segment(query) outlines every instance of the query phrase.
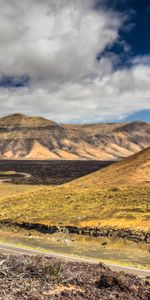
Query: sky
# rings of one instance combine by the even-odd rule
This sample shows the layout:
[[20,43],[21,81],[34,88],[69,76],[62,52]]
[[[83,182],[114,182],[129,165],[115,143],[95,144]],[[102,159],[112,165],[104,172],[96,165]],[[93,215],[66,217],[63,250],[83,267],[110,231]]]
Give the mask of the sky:
[[150,121],[150,0],[41,0],[0,0],[0,110],[0,116],[16,113],[21,113],[29,115],[40,115],[61,123],[81,123],[114,122],[141,120]]

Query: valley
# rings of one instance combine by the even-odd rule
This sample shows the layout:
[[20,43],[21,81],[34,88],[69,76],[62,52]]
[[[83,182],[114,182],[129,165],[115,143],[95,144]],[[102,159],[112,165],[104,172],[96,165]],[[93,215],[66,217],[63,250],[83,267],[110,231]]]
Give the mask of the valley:
[[[63,184],[57,185],[50,184],[48,185],[31,184],[26,185],[22,182],[21,184],[6,183],[1,183],[0,202],[0,220],[20,223],[23,222],[36,224],[36,223],[48,226],[64,226],[87,227],[114,227],[120,229],[128,228],[132,230],[149,232],[149,210],[150,188],[149,182],[150,174],[150,148],[147,149],[124,160],[113,164],[90,174]],[[53,168],[53,172],[57,174],[57,168]],[[81,166],[79,161],[76,166]],[[66,177],[65,170],[64,177]]]
[[0,0],[0,184],[0,300],[150,300],[150,0],[42,0],[18,1]]
[[49,185],[57,185],[65,183],[76,179],[106,167],[114,163],[114,161],[86,160],[80,160],[78,161],[70,160],[15,160],[0,160],[0,178],[7,180],[7,177],[11,183],[18,184],[24,184],[35,185],[40,184]]
[[38,117],[29,117],[18,114],[0,118],[0,239],[2,241],[10,240],[25,246],[40,248],[46,251],[54,251],[60,253],[72,253],[76,255],[99,259],[103,261],[115,262],[145,268],[149,268],[150,218],[150,154],[149,141],[150,123],[138,122],[119,124],[69,125],[59,125],[52,121]]
[[[0,176],[6,180],[8,175],[8,182],[0,182],[0,240],[7,240],[38,249],[41,248],[47,251],[53,251],[63,253],[69,253],[70,251],[76,255],[99,259],[103,261],[110,261],[121,263],[148,268],[149,266],[149,251],[150,233],[149,220],[150,216],[149,211],[150,188],[149,184],[150,174],[150,147],[141,152],[119,162],[91,161],[19,161],[12,160],[0,161]],[[19,175],[21,172],[29,174],[29,178]],[[132,249],[134,256],[130,255]],[[93,246],[91,251],[91,243]]]

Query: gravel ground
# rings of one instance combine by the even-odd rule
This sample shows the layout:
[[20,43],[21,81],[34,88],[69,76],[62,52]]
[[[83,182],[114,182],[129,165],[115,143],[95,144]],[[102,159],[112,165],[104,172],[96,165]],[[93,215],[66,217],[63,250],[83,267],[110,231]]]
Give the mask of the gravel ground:
[[148,278],[144,280],[132,275],[128,275],[122,272],[118,273],[112,271],[107,267],[101,264],[95,265],[72,262],[67,262],[67,263],[57,259],[46,258],[37,256],[38,257],[20,256],[12,256],[0,255],[0,300],[78,300],[116,300],[114,299],[123,300],[141,300],[150,300],[150,283]]

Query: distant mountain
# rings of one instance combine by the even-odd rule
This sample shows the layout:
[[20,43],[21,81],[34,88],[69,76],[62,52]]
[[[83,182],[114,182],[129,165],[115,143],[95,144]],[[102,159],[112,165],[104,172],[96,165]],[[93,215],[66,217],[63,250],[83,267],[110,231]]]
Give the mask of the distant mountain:
[[139,121],[130,123],[102,124],[80,125],[61,125],[41,117],[31,117],[20,114],[15,114],[0,118],[0,158],[3,159],[92,159],[109,160],[120,159],[131,155],[142,150],[150,145],[150,123],[143,122]]

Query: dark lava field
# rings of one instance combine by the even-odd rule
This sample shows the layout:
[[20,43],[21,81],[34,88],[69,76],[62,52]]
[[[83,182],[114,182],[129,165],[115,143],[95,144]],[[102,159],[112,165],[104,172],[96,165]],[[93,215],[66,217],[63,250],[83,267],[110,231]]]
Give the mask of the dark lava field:
[[12,183],[35,184],[50,184],[57,185],[65,183],[76,179],[101,169],[108,166],[114,162],[112,161],[100,161],[88,160],[90,161],[83,160],[79,161],[71,160],[15,160],[0,160],[0,172],[13,171],[20,173],[26,173],[32,175],[28,179],[23,176],[8,176],[9,178],[12,177]]

